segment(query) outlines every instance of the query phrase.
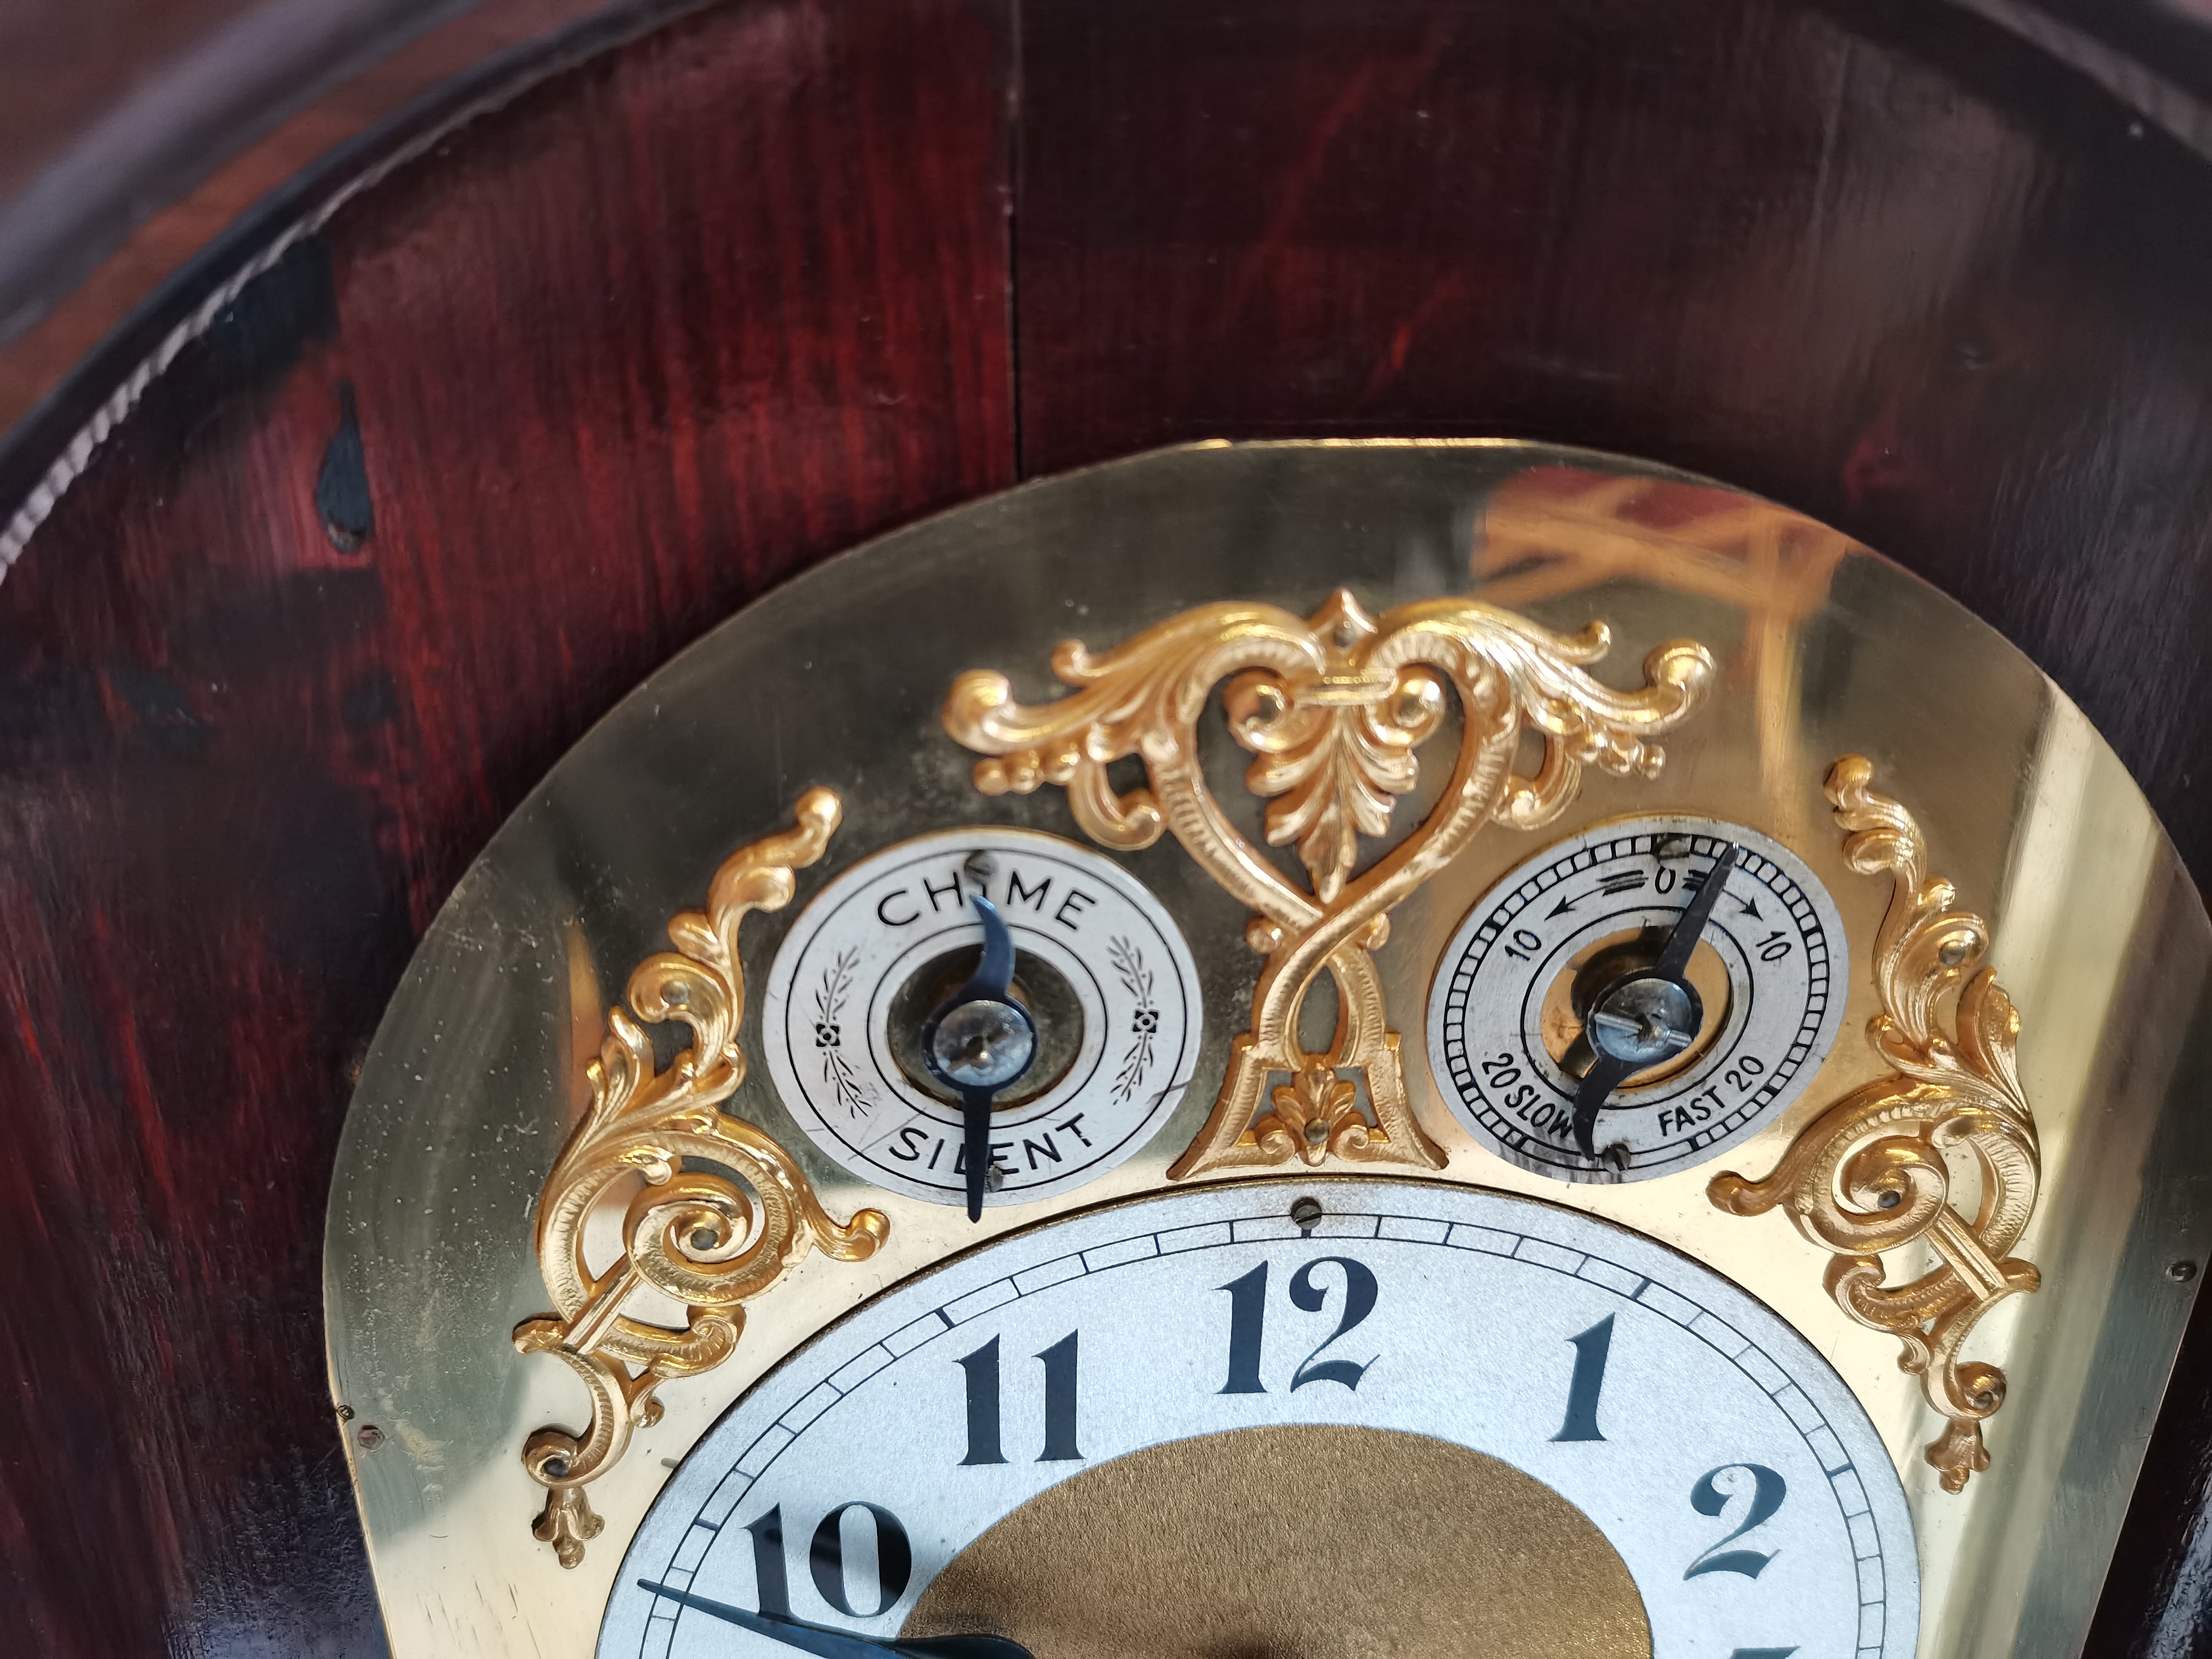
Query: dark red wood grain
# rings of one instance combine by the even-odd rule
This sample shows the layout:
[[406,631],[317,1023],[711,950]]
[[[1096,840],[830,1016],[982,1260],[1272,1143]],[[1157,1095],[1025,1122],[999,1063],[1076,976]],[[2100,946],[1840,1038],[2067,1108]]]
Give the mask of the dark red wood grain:
[[[707,15],[545,85],[360,199],[256,287],[162,380],[0,587],[0,1086],[9,1141],[0,1162],[0,1651],[59,1656],[374,1654],[383,1643],[323,1376],[319,1261],[330,1164],[356,1065],[420,929],[492,830],[580,731],[653,665],[781,574],[884,526],[1012,481],[1003,8],[965,0],[775,1]],[[316,490],[346,405],[356,410],[373,530],[349,552],[325,530]]]
[[[2136,769],[2202,880],[2212,869],[2212,671],[2201,647],[2212,593],[2212,167],[2066,66],[1954,8],[1864,0],[743,0],[641,39],[530,92],[367,191],[247,294],[158,381],[0,586],[0,1258],[10,1265],[0,1306],[0,1640],[55,1656],[368,1654],[381,1641],[322,1379],[319,1273],[323,1200],[350,1076],[416,938],[495,826],[586,726],[668,654],[777,577],[885,526],[1033,474],[1194,436],[1524,434],[1616,448],[1706,471],[1836,522],[1926,574],[2003,628],[2076,696]],[[2212,1328],[2191,1338],[2098,1629],[2096,1652],[2212,1651],[2212,1564],[2188,1553],[2212,1473]]]
[[2212,875],[2212,766],[2198,765],[2212,666],[2200,649],[2212,600],[2212,169],[2073,73],[1978,19],[1940,6],[1820,8],[1754,0],[1373,0],[1349,8],[1335,0],[1031,0],[1024,19],[1024,111],[1017,252],[1024,465],[1044,472],[1164,442],[1214,436],[1455,434],[1542,437],[1652,456],[1759,490],[1856,533],[1962,599],[2036,657],[2085,708],[2140,777],[2201,880]]

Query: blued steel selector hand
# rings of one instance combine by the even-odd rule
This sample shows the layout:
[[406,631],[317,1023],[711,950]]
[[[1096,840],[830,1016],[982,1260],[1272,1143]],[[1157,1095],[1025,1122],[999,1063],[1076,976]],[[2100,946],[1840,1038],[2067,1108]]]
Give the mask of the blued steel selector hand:
[[1656,959],[1648,967],[1629,972],[1603,988],[1593,1000],[1584,1026],[1597,1058],[1582,1079],[1576,1096],[1573,1134],[1583,1155],[1596,1158],[1594,1137],[1597,1115],[1614,1091],[1630,1076],[1678,1054],[1695,1040],[1704,1018],[1702,1000],[1687,977],[1688,964],[1741,849],[1730,843],[1718,854],[1691,902],[1669,933]]
[[1029,1072],[1037,1053],[1037,1032],[1030,1014],[1009,993],[1016,956],[1010,931],[994,902],[978,895],[971,899],[984,928],[982,953],[972,976],[923,1025],[921,1047],[925,1061],[938,1081],[959,1094],[963,1102],[967,1211],[971,1222],[980,1220],[990,1164],[990,1120],[994,1097]]

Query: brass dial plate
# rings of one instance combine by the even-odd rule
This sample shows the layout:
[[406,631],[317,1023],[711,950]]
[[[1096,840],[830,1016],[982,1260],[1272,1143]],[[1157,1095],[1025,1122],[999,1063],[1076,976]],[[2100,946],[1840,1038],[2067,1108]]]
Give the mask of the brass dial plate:
[[[1179,611],[1238,596],[1267,597],[1306,617],[1344,586],[1371,612],[1466,590],[1564,633],[1608,621],[1616,687],[1663,641],[1702,640],[1720,660],[1707,707],[1672,734],[1656,780],[1592,775],[1550,836],[1616,817],[1684,812],[1749,825],[1792,848],[1835,898],[1850,948],[1843,1034],[1807,1095],[1726,1161],[1761,1178],[1822,1106],[1893,1070],[1858,1035],[1881,1009],[1867,959],[1890,892],[1846,864],[1822,782],[1838,756],[1862,752],[1928,835],[1928,862],[1988,919],[1996,966],[2022,1021],[2018,1066],[2042,1136],[2043,1197],[2014,1252],[2042,1269],[2041,1290],[2006,1298],[1975,1330],[1973,1356],[2004,1368],[2011,1396],[1987,1428],[1992,1465],[1954,1497],[1920,1452],[1939,1424],[1889,1334],[1855,1324],[1821,1289],[1828,1256],[1779,1217],[1723,1214],[1705,1195],[1709,1167],[1627,1186],[1565,1187],[1485,1152],[1455,1124],[1408,1042],[1409,1109],[1446,1158],[1435,1179],[1542,1196],[1618,1221],[1717,1267],[1807,1335],[1864,1401],[1903,1477],[1922,1546],[1924,1654],[2069,1656],[2081,1643],[2196,1288],[2166,1270],[2212,1255],[2212,1223],[2187,1172],[2212,1164],[2212,1129],[2182,1063],[2197,1034],[2212,927],[2136,788],[2075,708],[1999,637],[1897,568],[1786,511],[1635,462],[1515,443],[1202,446],[1095,469],[916,526],[793,581],[701,641],[593,730],[494,841],[426,937],[368,1056],[337,1163],[325,1255],[331,1366],[395,1658],[579,1659],[588,1651],[624,1543],[677,1461],[744,1389],[831,1319],[979,1238],[1100,1201],[1158,1190],[1214,1101],[1255,981],[1246,910],[1171,844],[1120,857],[1183,930],[1206,999],[1206,1033],[1184,1100],[1151,1143],[1077,1194],[966,1221],[959,1211],[866,1187],[812,1148],[757,1062],[728,1104],[790,1153],[833,1218],[879,1209],[889,1234],[863,1262],[811,1255],[746,1310],[743,1337],[720,1368],[662,1389],[663,1414],[591,1492],[608,1530],[567,1571],[527,1526],[544,1497],[519,1460],[530,1434],[587,1418],[575,1379],[550,1358],[517,1359],[509,1333],[550,1307],[528,1231],[531,1211],[588,1097],[581,1072],[627,980],[732,848],[782,830],[810,785],[836,789],[846,818],[819,864],[799,872],[793,910],[860,858],[925,830],[984,821],[1079,838],[1063,791],[986,799],[939,720],[946,688],[981,663],[1006,668],[1027,701],[1050,697],[1049,653],[1071,634],[1104,648]],[[1375,975],[1399,1031],[1414,1034],[1434,969],[1461,918],[1535,846],[1496,825],[1393,913]],[[1249,758],[1217,724],[1205,762],[1239,834],[1264,848],[1263,805],[1237,782]],[[740,963],[755,987],[738,1040],[758,1054],[758,999],[790,910],[747,922]],[[1425,813],[1445,775],[1437,767],[1399,810]]]

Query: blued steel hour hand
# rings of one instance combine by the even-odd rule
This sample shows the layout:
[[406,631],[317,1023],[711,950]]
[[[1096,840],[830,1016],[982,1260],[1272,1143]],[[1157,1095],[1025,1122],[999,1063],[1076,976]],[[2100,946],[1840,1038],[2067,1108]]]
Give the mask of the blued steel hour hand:
[[1034,1659],[1028,1649],[1011,1640],[983,1634],[882,1641],[783,1617],[757,1613],[641,1578],[636,1583],[644,1590],[821,1659],[886,1659],[886,1656],[901,1656],[907,1659]]
[[992,901],[979,895],[971,898],[985,933],[982,953],[969,981],[924,1023],[921,1049],[933,1076],[963,1099],[967,1209],[970,1222],[980,1220],[990,1163],[990,1121],[994,1097],[1028,1072],[1036,1059],[1038,1036],[1031,1015],[1009,993],[1016,957],[1010,931]]
[[1596,1058],[1577,1087],[1572,1129],[1577,1146],[1586,1157],[1596,1158],[1594,1134],[1597,1115],[1614,1090],[1631,1075],[1675,1055],[1694,1041],[1703,1019],[1702,1000],[1686,976],[1688,964],[1741,849],[1732,843],[1722,850],[1651,964],[1615,980],[1595,996],[1584,1025]]

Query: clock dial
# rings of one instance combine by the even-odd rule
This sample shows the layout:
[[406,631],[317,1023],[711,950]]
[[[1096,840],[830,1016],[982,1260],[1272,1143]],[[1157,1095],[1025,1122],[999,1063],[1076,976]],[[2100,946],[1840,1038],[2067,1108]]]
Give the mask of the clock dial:
[[1301,1188],[1245,1183],[1119,1204],[1011,1237],[884,1293],[772,1372],[708,1434],[671,1479],[622,1565],[599,1640],[600,1659],[690,1659],[780,1650],[702,1602],[835,1626],[875,1639],[989,1629],[1049,1655],[1222,1653],[1365,1633],[1507,1652],[1905,1659],[1916,1644],[1917,1577],[1911,1527],[1890,1460],[1863,1413],[1826,1363],[1778,1318],[1712,1273],[1623,1228],[1522,1198],[1372,1177]]
[[[1429,998],[1427,1042],[1435,1078],[1453,1115],[1486,1148],[1532,1171],[1580,1182],[1644,1180],[1696,1165],[1755,1133],[1802,1092],[1833,1044],[1842,1018],[1848,951],[1833,902],[1803,862],[1780,843],[1749,828],[1692,817],[1652,817],[1600,824],[1550,848],[1515,869],[1466,917],[1443,955]],[[1692,914],[1707,876],[1724,863],[1723,886],[1706,915]],[[1590,1134],[1587,1152],[1576,1128],[1579,1106]]]
[[1197,974],[1179,928],[1153,895],[1109,859],[1057,837],[1006,827],[975,826],[923,835],[858,862],[830,884],[796,919],[776,954],[763,1001],[767,1063],[781,1099],[817,1147],[864,1180],[908,1196],[956,1206],[969,1202],[963,1091],[925,1049],[924,1038],[977,970],[986,936],[976,896],[994,904],[1015,946],[1011,993],[1034,1028],[1027,1065],[991,1101],[990,1172],[983,1205],[1029,1203],[1071,1190],[1124,1161],[1167,1119],[1189,1082],[1201,1029]]

